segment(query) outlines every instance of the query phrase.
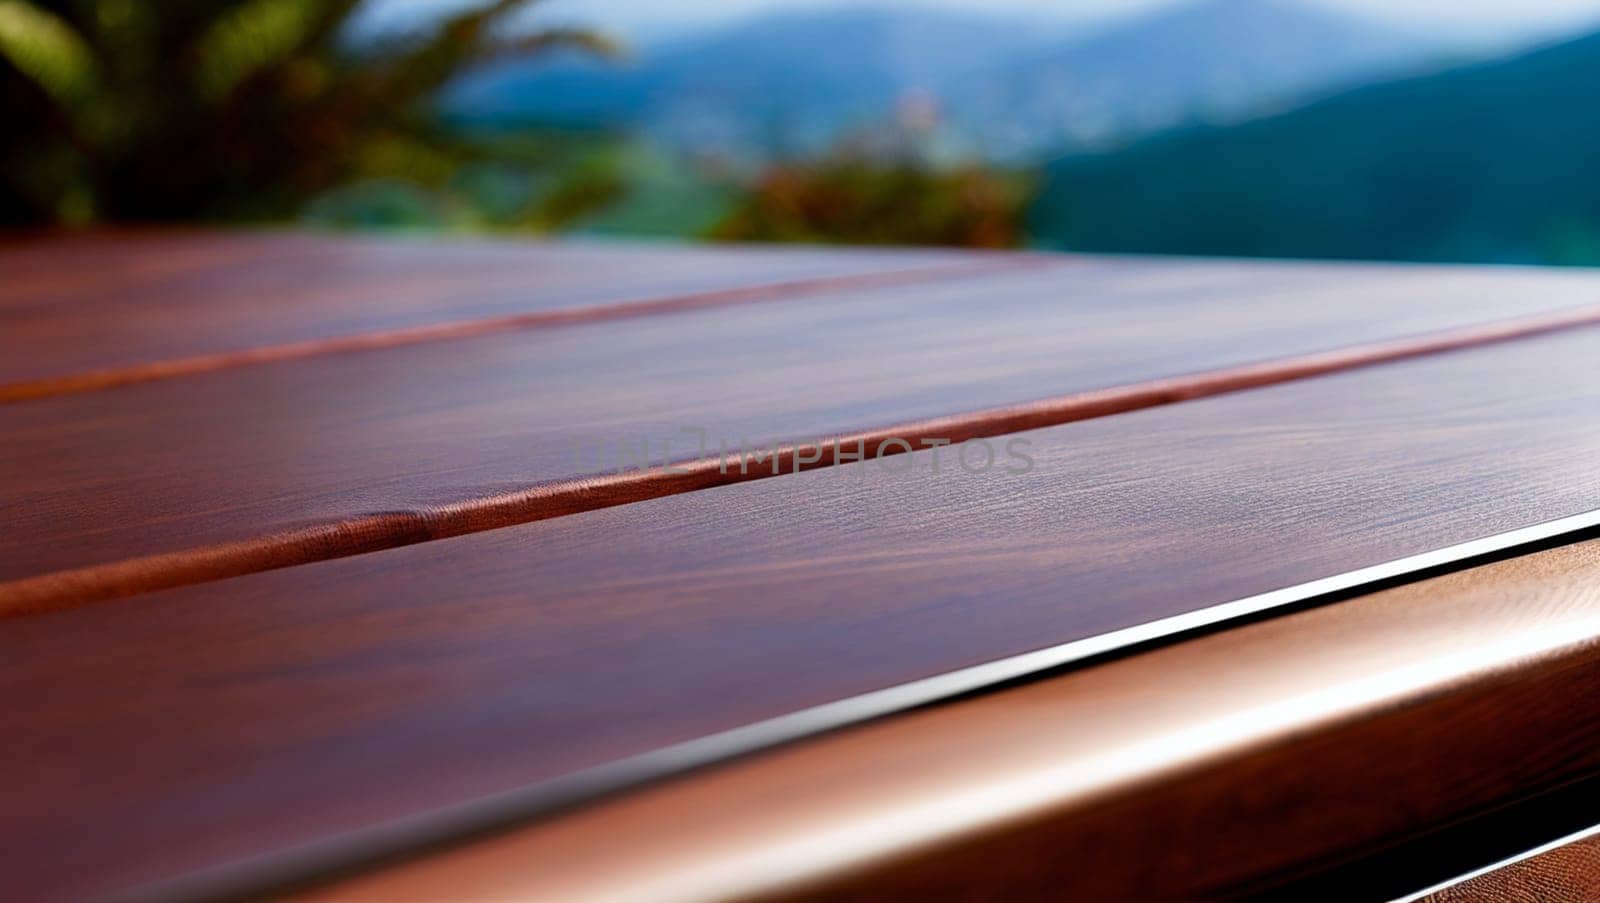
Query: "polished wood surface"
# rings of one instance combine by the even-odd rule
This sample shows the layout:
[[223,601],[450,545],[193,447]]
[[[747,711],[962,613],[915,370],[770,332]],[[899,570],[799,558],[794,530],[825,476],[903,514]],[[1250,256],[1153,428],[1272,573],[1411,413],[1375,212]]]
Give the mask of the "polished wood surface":
[[[0,539],[0,615],[37,611],[435,539],[733,481],[718,461],[698,460],[681,475],[655,468],[597,477],[584,474],[574,452],[649,440],[655,461],[665,441],[675,462],[697,458],[692,429],[706,429],[711,442],[790,443],[779,464],[793,470],[794,443],[844,435],[873,448],[887,437],[953,439],[1006,433],[1597,320],[1596,276],[1491,269],[1028,258],[924,282],[795,293],[770,304],[734,303],[662,316],[582,323],[267,362],[110,389],[0,405],[0,503],[11,527]],[[354,281],[389,263],[404,282],[407,246],[374,245],[373,260],[322,251],[296,280],[347,265]],[[473,261],[421,245],[420,262],[453,261],[417,297],[434,298],[442,285],[481,285],[465,275]],[[513,286],[530,280],[514,247],[467,248],[509,267]],[[590,249],[564,278],[599,292],[591,266],[610,252]],[[767,272],[776,250],[745,259],[729,250],[731,275]],[[228,331],[267,308],[256,294],[222,317]],[[202,254],[195,266],[213,288],[233,270]],[[332,288],[303,303],[353,317]],[[717,256],[682,265],[702,285]],[[394,318],[436,316],[396,302]],[[464,300],[446,309],[450,317],[477,310]],[[294,329],[327,329],[328,321],[314,318]],[[34,311],[44,302],[12,300],[11,307]],[[100,302],[82,301],[69,309],[99,310]],[[617,267],[644,266],[623,254]]]
[[84,891],[141,882],[352,832],[509,790],[548,787],[592,767],[870,691],[1589,510],[1600,496],[1600,383],[1593,378],[1600,330],[1587,329],[1435,356],[1031,432],[1031,473],[932,471],[928,452],[902,457],[910,469],[896,478],[872,463],[817,470],[14,621],[0,633],[6,699],[0,734],[27,739],[0,750],[0,771],[16,784],[0,817],[12,887]]
[[[1600,770],[1600,711],[1576,703],[1600,693],[1600,542],[1593,541],[1483,566],[1203,637],[1118,661],[843,731],[660,785],[490,838],[308,891],[302,900],[720,900],[784,895],[834,899],[1198,899],[1258,892]],[[1594,888],[1597,846],[1590,840],[1440,893],[1429,901],[1580,900],[1551,890]]]
[[41,239],[0,245],[0,402],[113,386],[255,363],[656,310],[682,309],[804,292],[936,279],[993,264],[1015,265],[1025,258],[942,251],[775,248],[716,249],[555,243],[370,239],[298,233],[237,234],[134,232]]
[[1423,898],[1424,903],[1600,903],[1600,835],[1591,835],[1439,890]]

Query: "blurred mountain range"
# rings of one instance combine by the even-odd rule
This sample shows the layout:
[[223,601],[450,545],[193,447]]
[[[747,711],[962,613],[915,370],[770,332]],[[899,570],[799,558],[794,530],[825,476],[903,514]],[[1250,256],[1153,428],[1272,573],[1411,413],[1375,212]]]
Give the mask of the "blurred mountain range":
[[504,65],[473,74],[454,85],[441,102],[446,116],[456,123],[601,127],[632,130],[679,151],[757,160],[815,153],[853,131],[909,118],[928,125],[951,151],[1006,161],[1098,149],[1186,122],[1231,120],[1437,63],[1449,53],[1437,42],[1291,0],[1198,0],[1086,34],[1061,26],[924,9],[846,9],[772,14],[672,42],[637,47],[631,60],[610,64],[572,58]]
[[1101,251],[1600,265],[1600,33],[1511,58],[1355,90],[1288,113],[1228,127],[1183,129],[1110,154],[1058,161],[1049,168],[1031,219],[1034,239],[1050,246]]

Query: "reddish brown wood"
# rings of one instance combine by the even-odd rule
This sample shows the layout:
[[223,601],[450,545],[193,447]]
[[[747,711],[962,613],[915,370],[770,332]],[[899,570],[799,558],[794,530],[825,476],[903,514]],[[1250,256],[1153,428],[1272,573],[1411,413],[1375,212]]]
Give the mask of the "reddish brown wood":
[[881,251],[755,247],[717,249],[527,242],[377,240],[301,233],[228,235],[136,232],[49,237],[0,247],[0,402],[109,387],[257,363],[650,312],[690,309],[826,289],[847,289],[946,276],[969,268],[1018,264],[1023,258],[944,251]]
[[0,632],[1,690],[11,703],[0,714],[0,769],[8,782],[0,826],[10,888],[88,893],[342,834],[514,788],[546,787],[583,769],[861,693],[1591,509],[1600,495],[1600,383],[1593,378],[1600,331],[1585,330],[1368,369],[1028,433],[1038,466],[1028,474],[932,472],[925,452],[897,479],[858,464],[720,488],[11,622]]
[[1423,903],[1551,903],[1556,900],[1565,903],[1593,903],[1600,900],[1600,836],[1591,836],[1445,888],[1424,898]]
[[1600,307],[1573,304],[1592,297],[1596,277],[1471,269],[1075,260],[914,285],[815,294],[768,305],[740,305],[284,361],[0,407],[0,491],[12,528],[0,537],[0,613],[40,610],[416,542],[729,482],[736,478],[703,461],[682,475],[653,470],[594,478],[577,472],[573,443],[676,442],[676,459],[695,457],[687,427],[759,445],[844,435],[874,445],[886,437],[963,439],[1096,416],[1595,320]]
[[[755,899],[803,888],[816,898],[1174,900],[1234,898],[1243,889],[1268,890],[1600,772],[1600,711],[1571,702],[1600,693],[1600,542],[1587,542],[1519,557],[1224,631],[1061,675],[841,731],[618,796],[509,831],[318,888],[305,896],[319,901]],[[1432,897],[1429,902],[1565,900],[1600,879],[1600,843],[1576,844]]]

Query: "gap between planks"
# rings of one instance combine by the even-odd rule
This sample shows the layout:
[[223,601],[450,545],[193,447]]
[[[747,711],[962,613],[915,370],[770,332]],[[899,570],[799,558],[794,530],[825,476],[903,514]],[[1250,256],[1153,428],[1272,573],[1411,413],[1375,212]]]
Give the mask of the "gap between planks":
[[707,290],[634,301],[607,302],[563,309],[462,320],[382,330],[199,355],[0,384],[0,405],[207,373],[220,370],[322,356],[471,338],[494,333],[550,328],[673,313],[723,306],[789,300],[828,291],[913,285],[934,280],[1067,265],[1078,261],[1071,256],[1020,255],[1005,259],[984,259],[921,265],[880,272],[810,277],[732,288]]
[[874,457],[906,453],[902,445],[930,438],[960,442],[1064,424],[1294,381],[1337,372],[1600,324],[1600,304],[1561,311],[1356,345],[1337,349],[1050,397],[1032,402],[893,424],[865,431],[779,443],[765,466],[742,473],[720,457],[687,458],[653,469],[556,480],[436,508],[372,513],[251,539],[49,573],[0,584],[0,618],[71,608],[153,591],[389,549],[682,493],[833,465],[840,448]]

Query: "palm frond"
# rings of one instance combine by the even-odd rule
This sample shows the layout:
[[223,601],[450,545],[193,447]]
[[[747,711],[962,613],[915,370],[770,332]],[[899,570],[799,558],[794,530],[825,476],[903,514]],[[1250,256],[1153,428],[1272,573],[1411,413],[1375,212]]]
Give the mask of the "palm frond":
[[322,0],[315,22],[307,38],[307,46],[330,51],[334,49],[343,29],[363,4],[365,0]]
[[197,87],[208,100],[220,99],[251,76],[289,58],[315,33],[324,5],[316,0],[252,0],[219,17],[200,37],[195,47]]
[[65,20],[24,0],[0,0],[0,56],[33,82],[64,110],[74,110],[92,97],[98,86],[97,66],[92,51],[81,35]]
[[[76,221],[90,215],[118,219],[162,219],[192,216],[275,217],[294,212],[306,197],[370,173],[399,173],[410,179],[443,183],[446,168],[461,165],[458,139],[435,130],[425,102],[436,89],[479,61],[566,47],[605,53],[612,45],[576,29],[528,30],[519,15],[538,0],[477,0],[425,29],[390,38],[351,34],[364,0],[0,0],[0,93],[20,100],[13,125],[19,140],[0,143],[0,188],[25,198],[41,220]],[[49,161],[50,167],[24,167],[23,158]],[[414,153],[401,140],[438,152]]]
[[575,28],[548,28],[536,32],[508,37],[492,38],[482,43],[474,55],[474,62],[480,63],[533,55],[563,49],[579,50],[599,57],[614,58],[624,54],[623,46],[607,36],[590,30]]
[[539,0],[496,0],[448,17],[433,30],[430,36],[395,54],[385,80],[385,90],[393,96],[415,97],[439,87],[464,67],[478,61],[489,48],[508,38],[496,33],[512,17],[539,2]]

